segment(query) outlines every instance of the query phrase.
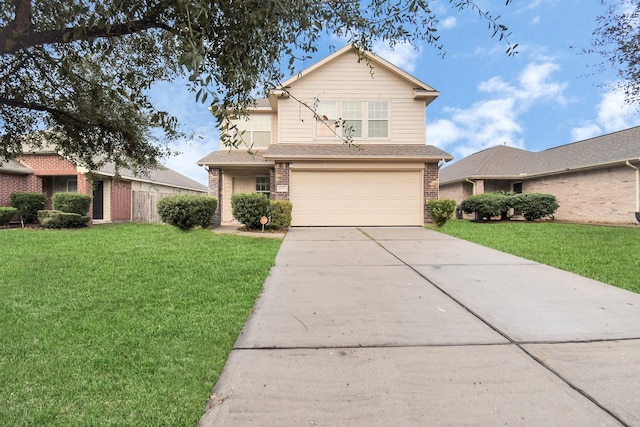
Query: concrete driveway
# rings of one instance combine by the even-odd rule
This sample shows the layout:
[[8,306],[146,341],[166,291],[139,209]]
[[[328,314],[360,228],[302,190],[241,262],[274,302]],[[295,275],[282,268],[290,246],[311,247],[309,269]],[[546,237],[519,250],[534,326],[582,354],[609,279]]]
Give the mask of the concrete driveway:
[[375,426],[486,425],[640,425],[640,295],[422,228],[294,228],[288,232],[256,306],[233,350],[213,392],[199,426]]

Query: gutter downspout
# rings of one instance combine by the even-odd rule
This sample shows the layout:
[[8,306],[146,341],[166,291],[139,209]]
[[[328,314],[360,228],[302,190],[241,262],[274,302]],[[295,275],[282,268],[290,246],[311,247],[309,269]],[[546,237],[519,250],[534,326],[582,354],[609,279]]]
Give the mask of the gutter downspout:
[[[635,170],[635,176],[636,192],[635,201],[636,205],[636,209],[635,216],[637,221],[640,222],[640,169],[637,167],[631,164],[630,161],[626,161],[626,165],[631,168]],[[639,159],[640,161],[640,156]]]
[[475,195],[476,195],[476,182],[469,179],[470,178],[465,178],[465,181],[471,183],[473,187],[472,188],[472,194]]
[[[472,184],[472,194],[475,195],[476,195],[476,182],[469,179],[470,178],[465,178],[465,181]],[[478,215],[476,211],[474,215],[475,220],[477,220],[478,219]],[[462,219],[462,216],[459,218],[457,219]]]

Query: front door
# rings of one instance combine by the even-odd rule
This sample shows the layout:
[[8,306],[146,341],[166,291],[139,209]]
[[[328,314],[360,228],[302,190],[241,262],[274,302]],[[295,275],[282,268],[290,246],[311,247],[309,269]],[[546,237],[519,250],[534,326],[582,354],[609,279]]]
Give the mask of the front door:
[[93,198],[93,216],[92,214],[94,220],[100,220],[104,219],[104,208],[103,204],[104,200],[104,181],[94,181]]

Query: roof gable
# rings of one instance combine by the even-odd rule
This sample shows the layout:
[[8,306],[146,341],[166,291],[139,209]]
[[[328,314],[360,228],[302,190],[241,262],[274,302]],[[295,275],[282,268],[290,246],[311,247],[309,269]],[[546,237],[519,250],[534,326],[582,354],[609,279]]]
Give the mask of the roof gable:
[[[415,97],[434,100],[440,93],[432,87],[379,56],[367,51],[362,51],[362,59],[358,58],[357,61],[367,61],[373,67],[379,67],[387,71],[414,88]],[[288,79],[280,85],[281,90],[275,90],[273,94],[277,95],[282,93],[281,89],[293,86],[300,80],[317,72],[328,64],[333,62],[345,55],[353,55],[355,61],[358,56],[355,46],[347,45]]]

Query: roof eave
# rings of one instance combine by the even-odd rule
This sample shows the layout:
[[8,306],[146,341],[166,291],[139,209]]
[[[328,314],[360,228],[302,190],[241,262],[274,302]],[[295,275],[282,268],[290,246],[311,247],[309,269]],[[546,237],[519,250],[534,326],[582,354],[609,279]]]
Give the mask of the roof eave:
[[345,161],[378,161],[382,162],[387,161],[405,161],[409,162],[422,161],[431,161],[436,162],[442,160],[451,160],[452,156],[391,156],[369,155],[360,155],[356,156],[352,155],[330,155],[332,154],[322,155],[294,154],[287,155],[283,154],[274,154],[270,155],[265,155],[264,158],[279,161],[305,160],[314,161],[336,160]]
[[197,163],[202,166],[206,166],[210,168],[229,168],[233,167],[252,168],[268,168],[273,167],[275,163],[271,161],[260,163],[244,163],[240,162],[218,163],[214,162],[206,163]]
[[606,167],[617,166],[625,165],[627,161],[631,162],[640,160],[640,156],[635,156],[637,157],[626,158],[618,160],[606,162],[574,167],[536,173],[526,174],[526,178],[535,178],[543,176],[556,175],[567,173],[583,171],[599,169]]

